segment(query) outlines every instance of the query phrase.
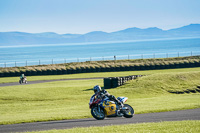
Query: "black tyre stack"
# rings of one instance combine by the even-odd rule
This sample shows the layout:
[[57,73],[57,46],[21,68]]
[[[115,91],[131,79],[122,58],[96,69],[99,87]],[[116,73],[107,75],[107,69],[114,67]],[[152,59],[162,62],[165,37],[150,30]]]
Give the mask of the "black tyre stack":
[[107,89],[114,88],[118,87],[122,85],[126,82],[130,80],[133,80],[139,77],[144,76],[142,75],[130,75],[132,76],[118,77],[112,77],[104,78],[104,89]]

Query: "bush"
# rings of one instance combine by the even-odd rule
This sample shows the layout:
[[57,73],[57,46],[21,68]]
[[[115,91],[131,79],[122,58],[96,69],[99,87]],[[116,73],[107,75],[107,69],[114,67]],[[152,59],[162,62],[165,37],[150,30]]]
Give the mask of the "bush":
[[180,61],[182,62],[179,62],[179,67],[181,68],[185,68],[185,64],[184,61]]
[[106,66],[102,65],[98,66],[100,67],[100,72],[106,72]]
[[67,74],[67,69],[66,68],[62,68],[62,74]]
[[53,74],[51,69],[47,69],[47,75],[53,75]]
[[184,67],[190,67],[189,61],[187,60],[185,61],[184,62]]
[[170,68],[169,62],[164,62],[165,68],[168,69]]
[[4,72],[0,71],[0,77],[4,77]]
[[74,67],[72,67],[68,70],[70,70],[70,74],[75,74],[76,72],[76,68]]
[[26,70],[26,74],[24,75],[28,76],[32,76],[32,71],[30,70]]
[[9,71],[10,75],[9,73],[10,76],[8,77],[14,77],[15,76],[15,72],[16,71],[13,70]]
[[134,71],[135,69],[135,65],[129,65],[129,69],[130,71]]
[[81,66],[81,73],[86,73],[86,67],[85,66]]
[[24,74],[25,76],[26,74],[26,70],[25,69],[21,69],[20,71],[20,75]]
[[141,66],[141,70],[150,70],[151,69],[151,65],[148,63],[143,64]]
[[4,77],[10,77],[10,72],[9,71],[5,71],[4,73]]
[[[45,65],[35,66],[21,67],[1,68],[0,67],[1,74],[0,72],[0,77],[11,76],[17,76],[23,73],[24,74],[28,76],[33,75],[46,75],[67,74],[79,73],[94,72],[107,72],[118,71],[143,70],[164,69],[169,68],[167,69],[174,68],[197,67],[200,67],[200,56],[193,56],[191,57],[183,57],[175,58],[155,59],[143,59],[127,60],[107,61],[94,61],[90,62],[70,63],[63,64]],[[57,70],[55,69],[60,68]]]
[[95,66],[95,70],[96,72],[100,72],[101,70],[100,66]]
[[50,71],[52,71],[52,75],[57,75],[57,70],[55,68],[51,68],[53,69]]
[[34,69],[32,69],[31,72],[32,76],[33,76],[37,75],[37,71]]
[[134,67],[135,70],[140,70],[140,65],[138,64],[137,63]]
[[86,66],[85,70],[86,68],[86,72],[91,72],[91,70],[90,66]]
[[62,69],[58,68],[60,69],[57,69],[57,74],[60,75],[62,74]]
[[76,72],[78,73],[82,73],[82,71],[81,67],[77,66],[79,67],[76,67]]
[[163,61],[161,64],[160,62],[160,67],[161,69],[165,69],[166,67]]
[[129,65],[125,64],[127,65],[124,65],[124,71],[130,71]]
[[170,68],[175,68],[175,66],[174,62],[170,62],[169,65]]
[[194,62],[195,66],[196,67],[200,66],[200,64],[199,60],[195,60]]
[[95,66],[91,66],[90,68],[90,72],[96,72],[96,70]]

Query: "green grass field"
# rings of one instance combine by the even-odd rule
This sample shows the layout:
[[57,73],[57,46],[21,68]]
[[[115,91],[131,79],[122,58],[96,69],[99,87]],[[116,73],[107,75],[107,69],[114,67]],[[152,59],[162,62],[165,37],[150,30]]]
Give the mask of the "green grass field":
[[32,133],[78,133],[102,133],[106,132],[113,133],[170,133],[199,133],[200,131],[200,121],[169,121],[171,122],[167,122],[149,123],[132,124],[122,125],[109,126],[97,127],[91,127],[81,128],[77,128],[62,130],[53,130],[45,131],[29,132]]
[[[57,75],[39,76],[29,76],[27,77],[28,81],[46,80],[63,79],[68,79],[85,78],[102,77],[116,77],[132,75],[149,75],[157,73],[166,73],[183,72],[187,72],[200,71],[200,67],[195,67],[197,68],[189,68],[175,69],[171,69],[155,70],[137,71],[132,71],[114,72],[107,72],[89,73],[74,74],[62,75]],[[0,83],[18,82],[19,81],[19,77],[3,77],[5,78],[0,78]]]
[[[12,86],[4,87],[0,87],[0,124],[10,124],[26,122],[44,121],[57,120],[70,119],[87,118],[92,117],[88,106],[89,100],[93,92],[92,90],[93,86],[98,84],[103,87],[103,79],[95,79],[93,80],[60,81],[36,84]],[[110,77],[115,75],[121,76],[137,74],[143,74],[148,75],[129,82],[122,86],[114,89],[108,89],[109,93],[118,96],[125,96],[129,98],[127,102],[129,104],[135,109],[136,114],[143,113],[157,112],[188,109],[200,108],[200,93],[172,94],[168,91],[183,91],[189,89],[195,90],[200,83],[200,68],[191,68],[189,69],[178,69],[166,70],[148,71],[120,72],[112,73],[84,74],[66,75],[62,75],[61,78],[77,78],[90,77],[94,76],[99,77],[100,75]],[[54,78],[57,78],[61,76],[51,76]],[[40,78],[43,79],[47,77],[43,76]]]

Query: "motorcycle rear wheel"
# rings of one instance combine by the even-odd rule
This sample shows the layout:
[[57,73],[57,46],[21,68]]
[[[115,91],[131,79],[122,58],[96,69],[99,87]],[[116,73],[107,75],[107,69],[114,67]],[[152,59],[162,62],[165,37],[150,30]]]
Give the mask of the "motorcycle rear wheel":
[[105,118],[105,114],[103,109],[101,108],[100,107],[100,111],[99,113],[98,108],[99,107],[95,106],[91,108],[91,113],[94,118],[98,120],[103,120]]
[[127,110],[124,111],[124,117],[128,118],[132,118],[134,114],[134,110],[130,105],[126,104],[124,104],[124,107],[127,107]]

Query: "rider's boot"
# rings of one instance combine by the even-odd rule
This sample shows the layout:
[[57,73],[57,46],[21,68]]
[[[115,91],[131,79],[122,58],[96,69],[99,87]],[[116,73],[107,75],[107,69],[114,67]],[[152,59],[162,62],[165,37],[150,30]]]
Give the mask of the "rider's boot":
[[121,117],[122,115],[123,117],[123,113],[119,110],[117,110],[117,116]]
[[122,110],[123,106],[124,105],[120,102],[117,103],[118,107],[117,114],[119,116],[123,116]]

